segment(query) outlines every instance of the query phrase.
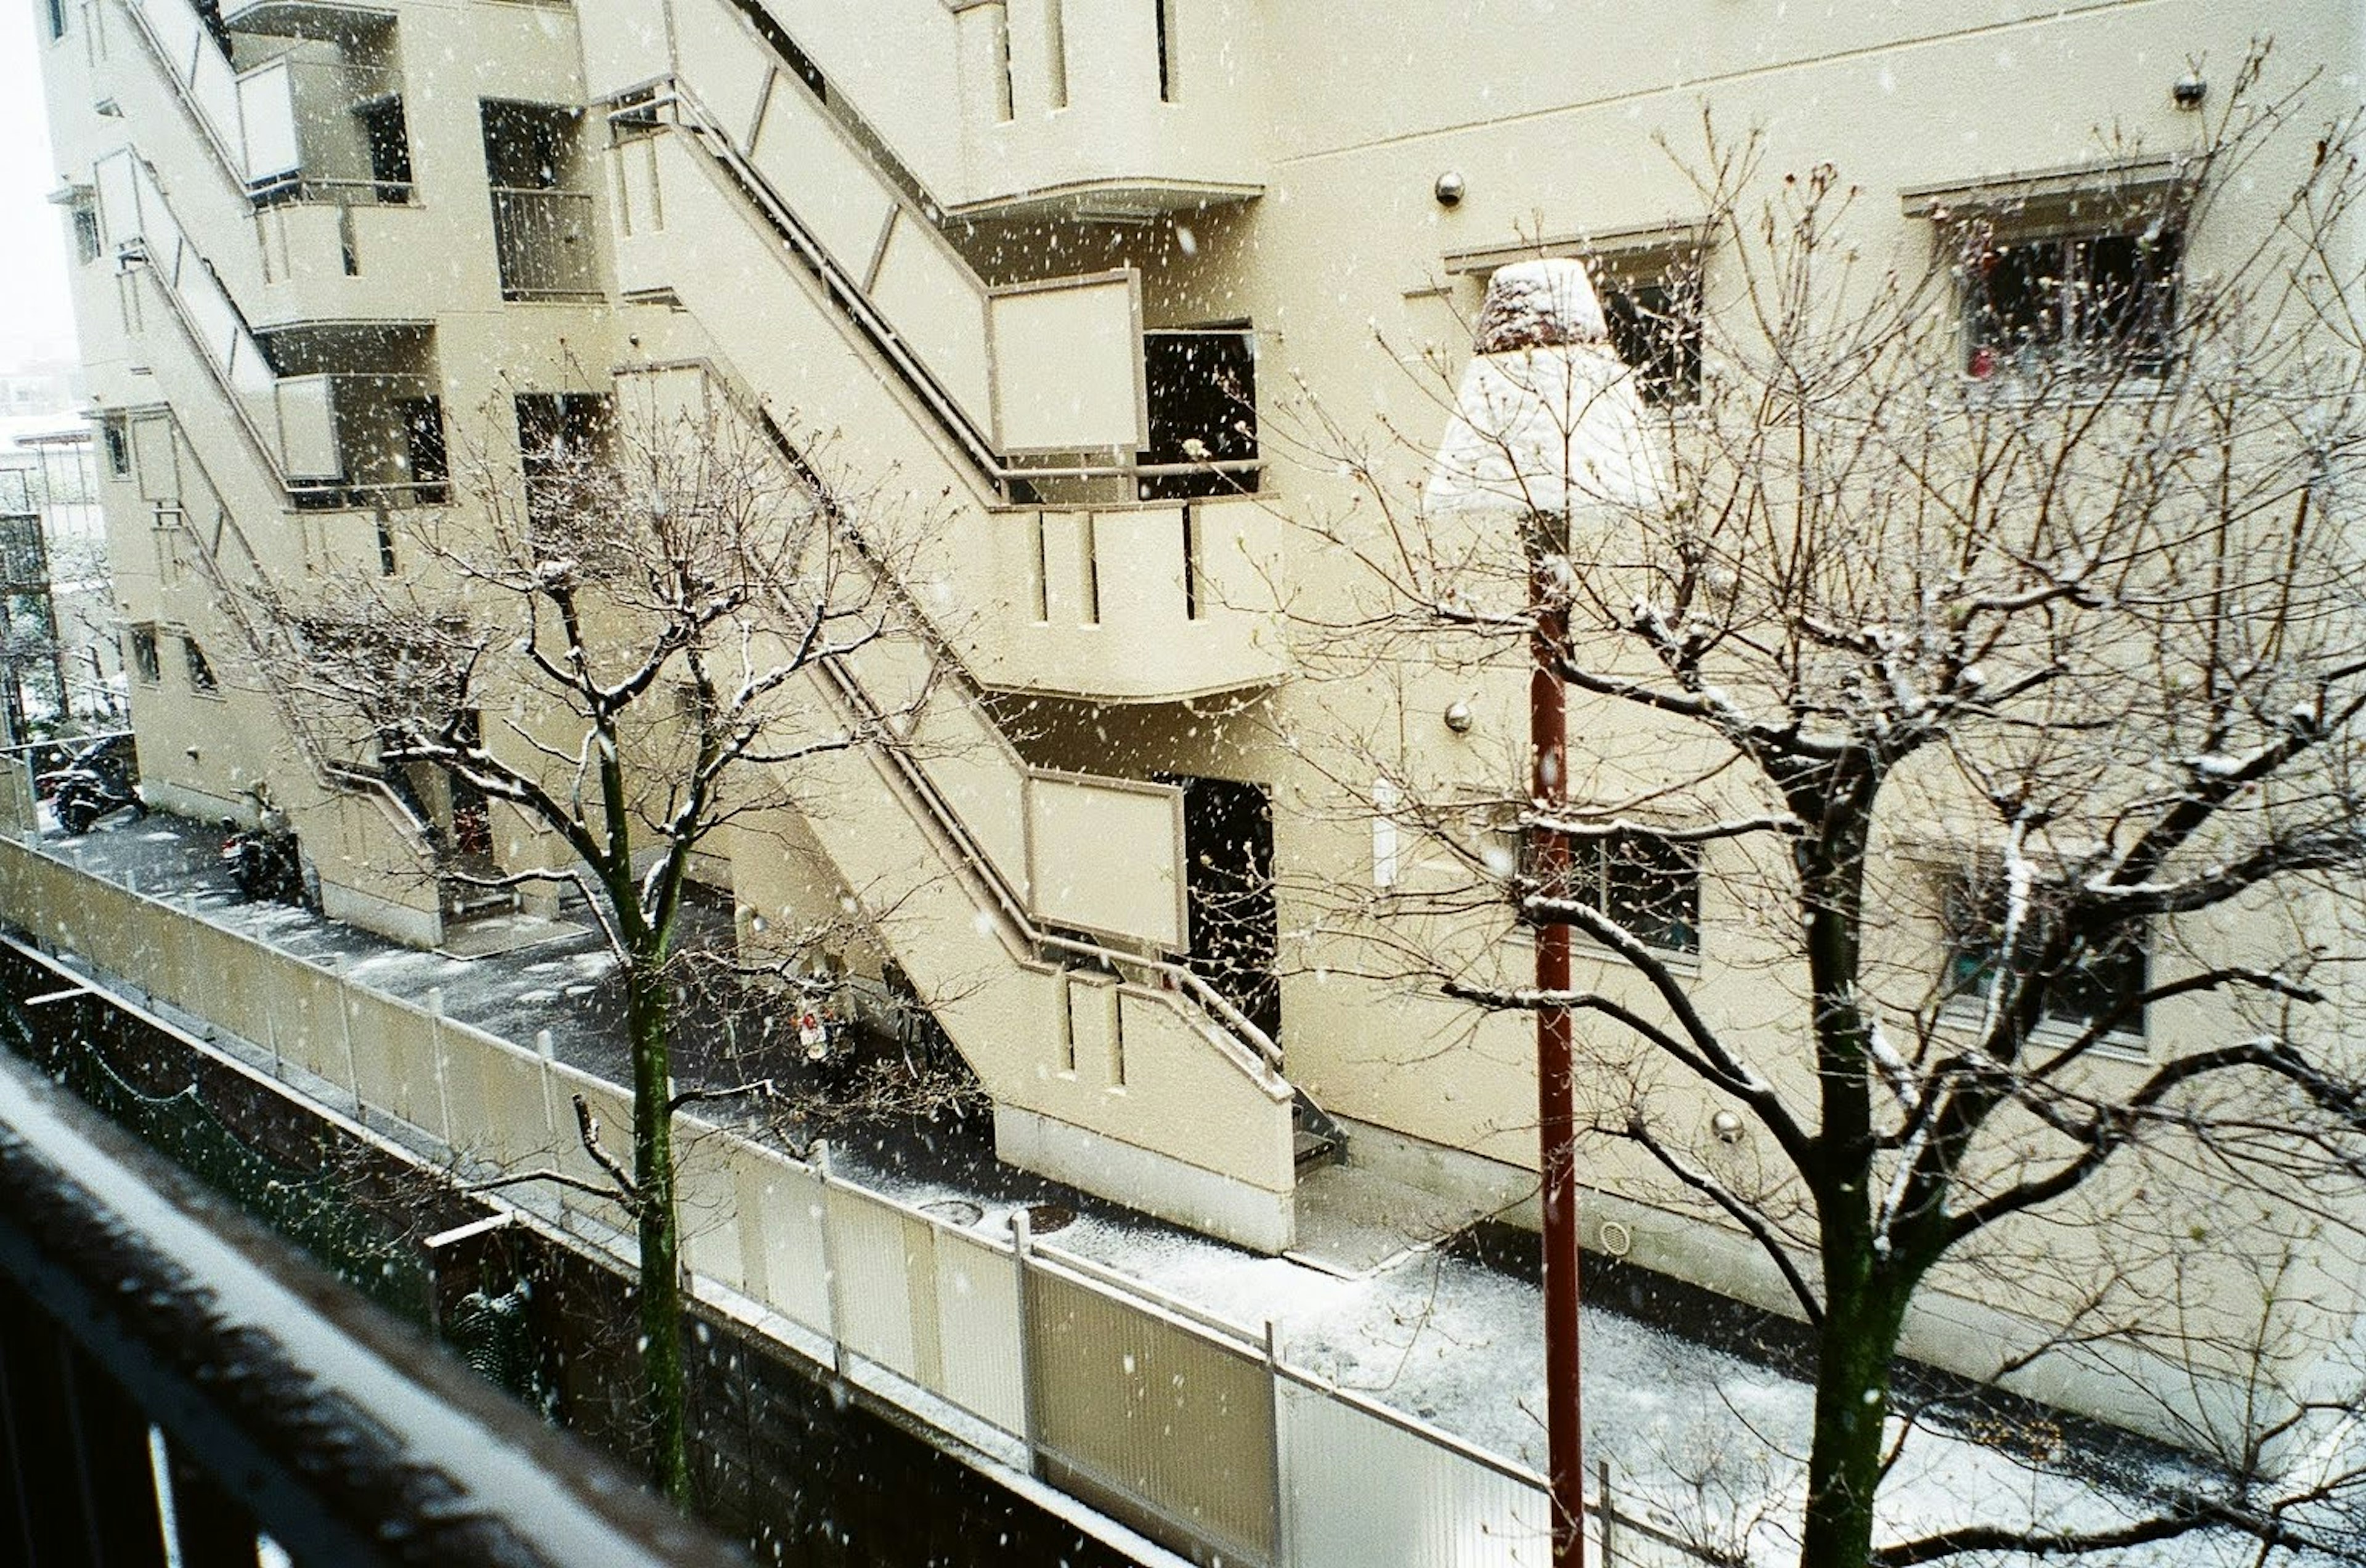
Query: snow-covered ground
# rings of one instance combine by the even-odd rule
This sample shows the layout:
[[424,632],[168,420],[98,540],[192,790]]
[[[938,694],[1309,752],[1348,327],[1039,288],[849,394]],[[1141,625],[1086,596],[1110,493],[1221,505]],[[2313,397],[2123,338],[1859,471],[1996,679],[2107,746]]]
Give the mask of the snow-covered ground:
[[[1078,1215],[1041,1245],[1119,1273],[1258,1337],[1273,1323],[1288,1362],[1536,1470],[1543,1465],[1541,1305],[1534,1284],[1417,1243],[1369,1276],[1350,1280],[1293,1260],[1249,1255],[992,1163],[975,1129],[938,1136],[889,1128],[836,1148],[839,1173],[907,1202],[970,1201],[997,1225],[1015,1204],[1055,1201]],[[1813,1391],[1797,1378],[1605,1309],[1588,1308],[1582,1329],[1588,1465],[1606,1458],[1623,1505],[1644,1504],[1690,1539],[1724,1548],[1745,1537],[1756,1562],[1797,1561],[1786,1529],[1802,1487]],[[547,1029],[561,1059],[615,1077],[623,1066],[608,956],[589,931],[490,959],[462,960],[405,949],[292,908],[239,903],[214,862],[218,833],[153,816],[48,845],[92,870],[122,878],[132,867],[143,891],[185,890],[206,918],[343,971],[354,981],[418,1001],[439,989],[448,1015],[523,1042]],[[2035,1466],[1994,1444],[1926,1428],[1909,1440],[1883,1491],[1888,1533],[1911,1536],[1967,1522],[2102,1529],[2144,1515],[2206,1477],[2164,1455],[2116,1453],[2112,1465]],[[2230,1537],[2184,1540],[2078,1560],[2150,1568],[2257,1562],[2257,1548]]]

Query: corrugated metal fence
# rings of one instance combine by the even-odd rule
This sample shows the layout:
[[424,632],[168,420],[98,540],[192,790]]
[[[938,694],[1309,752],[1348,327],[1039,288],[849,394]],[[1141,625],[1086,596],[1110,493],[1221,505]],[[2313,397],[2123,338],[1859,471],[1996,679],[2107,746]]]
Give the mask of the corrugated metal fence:
[[[688,1266],[873,1366],[886,1370],[1025,1443],[1035,1473],[1197,1560],[1256,1565],[1403,1564],[1409,1568],[1509,1568],[1549,1562],[1548,1504],[1538,1478],[1444,1433],[1280,1362],[1271,1344],[1136,1290],[1088,1265],[1031,1247],[1024,1232],[992,1235],[903,1205],[687,1114],[678,1122],[679,1181]],[[504,1170],[558,1169],[595,1183],[602,1176],[579,1145],[570,1100],[580,1094],[607,1128],[630,1126],[630,1098],[615,1085],[206,922],[194,912],[90,875],[17,843],[0,840],[0,910],[44,944],[332,1082],[366,1108]],[[1706,1562],[1647,1524],[1613,1519],[1613,1563],[1677,1568]],[[590,1195],[564,1190],[564,1201],[625,1235],[622,1213]]]

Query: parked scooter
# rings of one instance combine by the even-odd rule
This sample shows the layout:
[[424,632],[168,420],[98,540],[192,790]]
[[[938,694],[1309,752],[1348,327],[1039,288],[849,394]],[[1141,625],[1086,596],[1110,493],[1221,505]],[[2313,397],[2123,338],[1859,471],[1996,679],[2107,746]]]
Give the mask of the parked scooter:
[[291,832],[238,829],[234,821],[226,819],[223,826],[230,830],[220,850],[221,864],[242,897],[251,901],[270,901],[299,905],[308,901],[297,837]]
[[65,765],[36,775],[37,792],[50,798],[60,827],[70,835],[85,834],[100,818],[127,807],[144,817],[146,808],[130,779],[133,766],[125,751],[113,740],[96,743],[71,755]]

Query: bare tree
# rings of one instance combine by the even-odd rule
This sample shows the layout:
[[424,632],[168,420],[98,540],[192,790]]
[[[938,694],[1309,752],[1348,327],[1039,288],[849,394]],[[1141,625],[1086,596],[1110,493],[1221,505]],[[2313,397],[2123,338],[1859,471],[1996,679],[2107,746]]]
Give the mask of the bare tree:
[[[480,886],[573,884],[604,928],[619,965],[634,1093],[628,1152],[612,1151],[579,1098],[580,1137],[603,1181],[535,1171],[503,1179],[558,1179],[615,1201],[637,1231],[647,1412],[658,1481],[678,1501],[689,1496],[673,1121],[682,1104],[709,1091],[676,1088],[677,959],[686,900],[706,857],[794,804],[799,780],[831,753],[895,741],[895,716],[855,711],[828,696],[827,668],[884,636],[896,615],[879,525],[858,535],[850,507],[755,411],[736,410],[703,383],[685,400],[677,378],[651,379],[604,417],[528,438],[523,487],[507,463],[480,458],[453,509],[418,512],[400,547],[408,575],[335,584],[259,583],[252,592],[272,633],[268,676],[374,748],[376,765],[390,774],[427,769],[484,816],[456,810],[443,825],[445,863]],[[496,852],[496,808],[532,831],[505,857]]]
[[[1830,166],[1778,176],[1714,135],[1696,175],[1707,223],[1697,396],[1672,420],[1645,405],[1574,263],[1522,269],[1528,293],[1495,291],[1424,499],[1410,499],[1388,444],[1318,410],[1303,440],[1320,463],[1358,479],[1358,504],[1318,531],[1364,569],[1354,602],[1308,615],[1309,657],[1435,682],[1440,671],[1508,695],[1537,660],[1572,695],[1569,804],[1541,809],[1514,748],[1482,778],[1407,753],[1311,745],[1406,844],[1338,920],[1362,941],[1368,972],[1507,1012],[1567,1007],[1583,1025],[1577,1111],[1597,1169],[1713,1212],[1756,1243],[1815,1343],[1815,1405],[1795,1541],[1810,1568],[1925,1562],[1966,1552],[2098,1553],[2213,1529],[2358,1562],[2366,1468],[2322,1435],[2327,1392],[2304,1370],[2353,1331],[2366,1173],[2366,1058],[2354,1021],[2366,852],[2366,568],[2359,502],[2366,431],[2366,277],[2359,274],[2360,125],[2303,123],[2304,93],[2269,95],[2259,53],[2203,148],[2144,191],[2112,187],[2135,150],[2104,141],[2084,211],[2112,243],[2079,252],[2011,197],[1925,215],[1929,247],[1881,266],[1860,251],[1855,191]],[[1959,1526],[1876,1509],[1921,1405],[1892,1397],[1910,1311],[1944,1294],[2000,1303],[2059,1331],[1997,1348],[1991,1375],[2074,1362],[2163,1407],[2223,1468],[2137,1517],[2095,1524],[1972,1509]],[[1504,956],[1511,922],[1571,927],[1594,956],[1567,991],[1542,992]]]

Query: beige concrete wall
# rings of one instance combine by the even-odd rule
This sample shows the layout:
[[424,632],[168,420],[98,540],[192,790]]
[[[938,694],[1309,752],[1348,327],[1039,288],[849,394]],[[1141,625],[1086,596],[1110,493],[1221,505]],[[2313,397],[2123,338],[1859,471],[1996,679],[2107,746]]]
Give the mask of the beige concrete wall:
[[[941,204],[994,203],[1046,186],[1128,181],[1145,208],[1195,181],[1256,183],[1264,195],[1138,225],[1094,225],[1046,208],[952,232],[990,284],[1132,265],[1151,325],[1252,321],[1270,468],[1221,596],[1248,607],[1200,636],[1173,623],[1171,581],[1153,570],[1129,579],[1123,627],[1030,613],[1036,588],[1079,573],[1074,504],[1047,509],[1048,571],[1030,511],[1002,511],[885,365],[674,133],[593,152],[602,214],[617,233],[603,276],[660,304],[616,310],[500,300],[476,102],[488,96],[567,103],[648,80],[667,68],[663,12],[636,0],[586,0],[579,25],[558,9],[409,0],[396,7],[419,204],[355,211],[353,276],[331,213],[305,206],[242,215],[115,11],[98,78],[83,32],[45,49],[60,166],[76,178],[129,138],[154,161],[186,221],[257,322],[397,317],[431,321],[454,449],[507,457],[513,390],[603,389],[619,362],[725,360],[876,514],[907,524],[917,542],[906,584],[985,680],[1034,698],[1010,707],[1031,762],[1140,778],[1163,771],[1253,780],[1272,787],[1289,954],[1284,1029],[1290,1076],[1343,1113],[1428,1144],[1529,1166],[1534,1100],[1524,1027],[1380,982],[1353,978],[1368,951],[1334,931],[1343,890],[1373,890],[1373,784],[1382,770],[1447,794],[1503,795],[1520,773],[1521,661],[1437,644],[1346,656],[1319,633],[1373,609],[1367,581],[1309,523],[1385,546],[1369,494],[1329,447],[1358,446],[1385,495],[1406,503],[1438,434],[1477,291],[1461,254],[1696,220],[1704,108],[1727,137],[1759,133],[1766,181],[1834,157],[1861,191],[1842,230],[1873,266],[1928,258],[1928,231],[1898,211],[1899,189],[2096,160],[2099,129],[2153,153],[2191,148],[2210,118],[2178,112],[2168,87],[2195,59],[2222,93],[2260,18],[2193,0],[1979,3],[1746,18],[1710,0],[1637,17],[1606,0],[1542,9],[1513,0],[1366,9],[1349,31],[1319,6],[1248,13],[1234,0],[1177,6],[1177,103],[1146,107],[1120,6],[1066,0],[1070,107],[1053,108],[1042,0],[949,11],[932,0],[900,0],[857,29],[826,7],[787,5],[783,19]],[[909,942],[954,953],[941,986],[987,974],[971,1007],[1014,1133],[1046,1150],[1081,1125],[1155,1152],[1211,1113],[1203,1059],[1146,1021],[1122,1084],[1065,1063],[1070,987],[980,936],[952,865],[914,869],[902,811],[858,773],[832,806],[863,823],[830,846],[839,882],[911,887]],[[1698,998],[1797,1081],[1797,1000],[1784,931],[1719,849],[1705,884]],[[261,708],[227,728],[183,692],[168,638],[164,689],[134,696],[152,774],[193,802],[230,798],[257,776],[296,800],[303,769]],[[202,388],[124,313],[140,293],[99,262],[75,274],[94,396],[118,410],[166,401],[211,434]],[[210,652],[229,637],[157,543],[133,485],[105,481],[126,615],[197,627]],[[2279,9],[2271,92],[2327,64],[2304,112],[2345,107],[2366,42],[2348,6],[2318,2]],[[1578,788],[1600,798],[1680,776],[1693,760],[1629,716],[1581,703]],[[315,518],[293,527],[257,479],[214,456],[210,485],[275,555],[350,570],[365,556]],[[1898,906],[1877,973],[1898,998],[1912,997],[1933,955],[1911,830],[1898,824]],[[1587,1174],[1638,1206],[1637,1234],[1714,1232],[1633,1161],[1605,1152]],[[1271,1200],[1290,1187],[1268,1103],[1245,1143],[1205,1142],[1191,1158]],[[2271,160],[2193,237],[2192,265],[2216,267],[2277,186]],[[1440,932],[1456,963],[1515,973],[1524,948],[1487,917]],[[1670,1264],[1744,1292],[1758,1288],[1726,1232],[1714,1243],[1668,1242]],[[2162,962],[2268,941],[2265,908],[2174,936]],[[817,896],[754,850],[735,854],[734,884],[776,908]],[[1608,1115],[1627,1082],[1628,1050],[1590,1033],[1588,1109]],[[979,50],[988,25],[1011,28],[1014,118],[1002,122]],[[2161,1009],[2154,1047],[2219,1033],[2236,1021],[2201,1003]],[[1162,554],[1166,509],[1114,507],[1108,526]],[[2212,1235],[2275,1233],[2290,1215],[2212,1219]],[[1111,1017],[1166,1018],[1156,997],[1123,992]],[[1731,306],[1731,258],[1709,259],[1708,294]],[[2008,1288],[1967,1271],[1945,1286],[1992,1302]],[[1449,169],[1469,193],[1448,209],[1431,191]],[[1459,736],[1440,716],[1459,700],[1475,721]],[[1435,872],[1401,836],[1413,884]]]

